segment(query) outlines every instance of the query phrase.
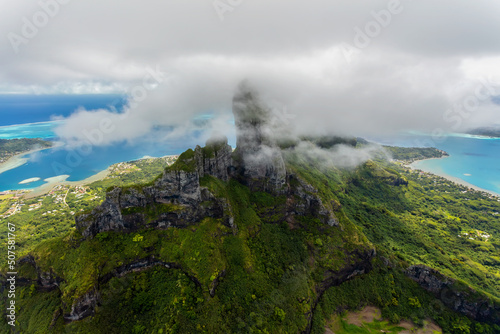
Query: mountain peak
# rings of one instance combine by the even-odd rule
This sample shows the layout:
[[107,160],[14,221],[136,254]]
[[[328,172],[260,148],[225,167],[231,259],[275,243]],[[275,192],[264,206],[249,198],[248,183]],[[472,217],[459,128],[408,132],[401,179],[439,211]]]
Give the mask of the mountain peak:
[[236,93],[233,99],[233,112],[235,119],[237,138],[237,152],[239,165],[238,169],[244,183],[248,185],[252,190],[257,190],[268,191],[276,193],[283,193],[286,181],[286,169],[282,154],[275,141],[272,135],[273,131],[269,121],[271,117],[271,111],[262,103],[257,92],[250,87],[248,83],[245,81],[240,84]]

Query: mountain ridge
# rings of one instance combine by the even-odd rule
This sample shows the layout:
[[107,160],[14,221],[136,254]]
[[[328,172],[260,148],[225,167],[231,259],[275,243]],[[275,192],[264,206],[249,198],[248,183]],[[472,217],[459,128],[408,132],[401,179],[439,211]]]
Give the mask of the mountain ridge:
[[[324,321],[328,314],[370,303],[382,308],[383,316],[397,323],[402,316],[420,321],[427,316],[436,317],[441,326],[452,332],[480,328],[473,321],[483,321],[494,331],[499,318],[495,299],[471,290],[466,294],[461,292],[465,285],[449,286],[455,304],[472,305],[482,311],[485,304],[489,313],[466,314],[469,307],[455,308],[438,293],[424,290],[425,276],[404,273],[410,266],[401,255],[391,251],[378,240],[383,237],[371,231],[378,218],[388,220],[392,229],[400,231],[394,216],[408,205],[400,197],[414,185],[398,171],[381,163],[369,161],[353,171],[320,168],[312,161],[296,152],[279,149],[264,120],[258,122],[245,113],[237,123],[240,146],[233,152],[225,137],[217,136],[208,140],[206,146],[186,151],[156,179],[146,184],[110,188],[102,205],[76,217],[76,229],[66,237],[45,242],[19,261],[22,292],[20,320],[26,332],[129,333],[156,332],[195,332],[318,333],[325,328]],[[245,93],[234,110],[244,110],[245,100],[252,109],[265,110],[256,97]],[[388,207],[381,207],[376,196],[383,196]],[[439,302],[442,307],[437,312],[431,306]]]

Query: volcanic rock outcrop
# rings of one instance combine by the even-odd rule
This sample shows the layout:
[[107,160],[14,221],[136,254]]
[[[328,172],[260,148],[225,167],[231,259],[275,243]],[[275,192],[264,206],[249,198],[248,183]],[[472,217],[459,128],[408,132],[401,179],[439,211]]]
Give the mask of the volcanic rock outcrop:
[[267,109],[259,99],[256,92],[249,88],[245,82],[239,86],[239,90],[235,95],[233,99],[233,110],[237,132],[237,140],[236,167],[243,183],[247,184],[251,190],[258,191],[266,191],[279,194],[283,194],[287,191],[285,186],[287,173],[281,151],[277,146],[272,134],[273,128],[270,123],[271,112]]
[[[210,138],[204,147],[197,146],[194,151],[189,150],[179,157],[179,161],[164,172],[159,178],[149,185],[115,188],[108,192],[105,201],[91,212],[76,217],[76,227],[81,230],[83,237],[92,237],[100,232],[112,230],[123,230],[130,231],[145,227],[165,228],[170,227],[184,227],[199,221],[205,217],[222,218],[228,210],[227,200],[218,199],[207,189],[200,185],[200,178],[208,175],[226,181],[233,178],[246,185],[253,191],[263,191],[278,195],[285,195],[290,192],[287,182],[287,172],[281,151],[272,138],[272,128],[269,123],[270,111],[261,102],[256,93],[243,83],[233,98],[233,111],[235,118],[237,134],[237,149],[234,153],[226,137],[218,135]],[[324,221],[331,225],[335,224],[336,220],[331,212],[325,209],[319,198],[299,191],[304,197],[304,207],[316,208]],[[227,223],[232,226],[232,217],[226,216]]]
[[455,280],[445,276],[437,271],[424,265],[416,265],[409,267],[406,271],[406,275],[416,282],[424,289],[432,293],[446,306],[453,310],[477,321],[488,322],[494,323],[500,326],[500,305],[499,305],[485,296],[482,296],[472,289],[460,283]]

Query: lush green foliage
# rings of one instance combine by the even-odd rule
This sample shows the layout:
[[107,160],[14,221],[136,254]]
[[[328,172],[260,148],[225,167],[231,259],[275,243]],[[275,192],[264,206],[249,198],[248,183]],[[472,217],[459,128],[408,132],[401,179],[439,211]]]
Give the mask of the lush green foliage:
[[[499,248],[500,224],[500,204],[499,199],[458,185],[439,177],[414,171],[398,165],[381,161],[376,163],[370,161],[353,171],[330,170],[319,170],[314,162],[305,160],[297,156],[289,156],[289,162],[297,172],[318,189],[323,198],[335,200],[327,195],[334,193],[346,215],[361,228],[370,241],[376,245],[379,253],[394,256],[394,262],[406,267],[411,264],[425,264],[438,270],[473,287],[480,292],[500,298],[499,264],[496,260]],[[329,307],[322,302],[321,306],[325,311],[323,317],[315,313],[315,328],[321,332],[324,318],[333,312],[346,308],[354,309],[367,304],[377,305],[383,309],[386,317],[413,319],[418,322],[428,316],[436,319],[446,332],[463,333],[457,327],[470,328],[471,333],[480,333],[481,324],[471,325],[469,319],[447,312],[440,317],[430,311],[412,315],[407,303],[411,296],[404,296],[406,302],[393,305],[393,313],[389,312],[382,296],[376,289],[388,289],[389,285],[375,272],[328,290],[325,299],[333,291],[337,290],[349,296]],[[417,295],[425,294],[421,289],[410,283],[398,270],[396,284],[400,285],[402,290]],[[408,185],[395,186],[394,180],[408,180]],[[365,281],[370,276],[375,276],[376,281]],[[434,298],[427,296],[429,304]]]
[[425,175],[391,164],[392,170],[409,180],[408,186],[394,187],[383,182],[380,178],[374,177],[373,167],[365,165],[346,178],[344,191],[339,192],[339,199],[349,217],[363,228],[364,234],[381,249],[392,252],[410,264],[424,264],[437,269],[448,276],[462,280],[475,288],[500,298],[500,275],[498,257],[500,246],[500,217],[496,213],[500,212],[500,203],[496,197],[490,197],[451,182],[437,176]]
[[[284,221],[283,214],[288,204],[288,197],[253,191],[233,180],[226,182],[207,176],[199,181],[216,196],[227,202],[226,213],[234,219],[234,227],[223,219],[205,219],[184,229],[142,230],[132,233],[109,232],[99,233],[94,239],[84,240],[72,229],[71,217],[65,210],[78,211],[95,204],[89,200],[101,195],[107,187],[127,184],[131,188],[134,176],[138,182],[150,182],[165,168],[161,162],[151,168],[133,163],[141,169],[92,184],[86,197],[67,197],[69,208],[62,210],[61,221],[51,216],[42,225],[33,210],[19,213],[8,218],[19,220],[21,246],[35,258],[39,270],[53,273],[64,280],[56,291],[46,292],[30,282],[20,288],[18,326],[22,333],[194,333],[296,333],[304,330],[314,306],[312,333],[322,333],[326,322],[336,313],[370,304],[380,308],[384,317],[394,324],[406,318],[418,324],[431,317],[448,333],[494,333],[500,329],[473,321],[450,311],[402,273],[401,269],[411,264],[423,263],[464,282],[479,291],[499,297],[499,219],[500,204],[498,200],[465,189],[440,178],[413,172],[395,164],[369,162],[352,171],[318,169],[314,162],[290,153],[287,160],[289,170],[312,185],[326,206],[334,212],[341,225],[330,227],[311,215],[295,217],[296,222]],[[102,278],[115,272],[116,268],[151,257],[175,265],[170,270],[159,265],[144,271],[114,277],[100,284],[101,302],[95,316],[65,325],[61,314],[69,312],[73,302],[97,286]],[[319,301],[318,287],[326,271],[336,272],[358,260],[354,254],[365,252],[374,246],[380,256],[373,261],[374,270],[326,291]],[[194,151],[189,150],[169,169],[193,171]],[[18,270],[24,278],[34,280],[37,274],[32,266],[25,264]],[[181,208],[164,206],[143,212],[152,215]],[[63,205],[47,196],[43,205]],[[8,328],[3,319],[0,323],[1,331]],[[297,178],[290,180],[290,187],[297,186]],[[384,264],[381,256],[387,258],[391,265]]]
[[[387,267],[378,261],[374,261],[375,268],[368,274],[344,283],[337,287],[330,288],[323,297],[318,307],[320,311],[316,316],[321,325],[325,324],[322,319],[329,319],[332,314],[346,310],[356,310],[367,305],[374,305],[382,309],[382,317],[394,324],[398,323],[403,319],[407,319],[418,325],[422,325],[425,319],[433,319],[448,333],[496,333],[500,328],[496,326],[483,324],[472,321],[466,317],[452,312],[433,296],[422,289],[414,282],[407,279],[399,269]],[[321,333],[321,327],[314,326],[316,332]]]
[[176,162],[171,166],[168,168],[171,170],[181,170],[187,172],[194,172],[196,169],[195,153],[191,148],[180,155]]
[[404,147],[384,146],[385,149],[391,154],[392,158],[397,160],[410,162],[412,161],[433,158],[440,158],[445,155],[447,155],[446,153],[440,150],[433,148],[426,148]]
[[[238,230],[237,234],[221,221],[207,219],[187,229],[145,230],[130,234],[112,232],[100,233],[94,239],[82,241],[75,232],[63,238],[55,238],[42,243],[31,252],[41,270],[52,271],[65,281],[59,285],[62,313],[68,313],[71,303],[92,289],[101,277],[112,272],[117,267],[150,256],[163,261],[179,265],[182,269],[171,269],[167,275],[164,270],[155,269],[121,278],[114,278],[104,285],[105,304],[99,307],[97,316],[65,327],[68,332],[108,333],[112,332],[131,333],[140,332],[146,328],[152,332],[191,332],[195,330],[209,332],[293,333],[304,329],[307,324],[307,314],[316,298],[315,284],[322,280],[322,272],[327,268],[337,270],[354,260],[345,250],[364,249],[365,245],[359,242],[354,227],[345,219],[344,231],[337,227],[330,228],[313,220],[303,220],[303,229],[293,230],[285,223],[266,223],[273,220],[269,207],[279,210],[285,205],[285,198],[262,193],[251,193],[248,188],[235,181],[225,182],[206,176],[201,182],[215,194],[227,199]],[[184,289],[179,289],[189,282],[186,275],[197,278],[201,285],[200,289],[191,283]],[[36,278],[27,263],[20,270],[25,277]],[[22,309],[23,316],[38,319],[38,314],[31,314],[31,308]],[[213,298],[208,294],[218,280],[217,292]],[[60,331],[63,325],[60,317],[54,331]],[[22,303],[28,303],[32,296],[23,296]],[[168,291],[166,295],[157,290],[157,285]],[[45,292],[35,291],[37,296]]]
[[8,157],[28,151],[37,148],[48,148],[52,146],[52,142],[44,140],[37,138],[22,138],[18,139],[0,139],[0,160],[4,159]]
[[[131,167],[125,171],[113,165],[109,176],[102,180],[90,184],[84,193],[80,192],[81,187],[69,186],[62,186],[55,188],[48,194],[29,199],[12,199],[13,195],[0,197],[0,215],[5,213],[10,208],[17,205],[21,208],[19,212],[8,217],[0,220],[0,244],[5,246],[7,237],[7,222],[16,225],[16,238],[18,255],[24,255],[41,242],[45,240],[66,235],[75,225],[74,215],[83,211],[89,211],[102,202],[105,197],[105,190],[110,187],[121,185],[131,185],[135,182],[147,182],[158,176],[164,170],[166,162],[174,159],[158,158],[137,160],[127,164]],[[41,207],[30,211],[30,205],[41,203]],[[65,198],[65,202],[61,199]]]

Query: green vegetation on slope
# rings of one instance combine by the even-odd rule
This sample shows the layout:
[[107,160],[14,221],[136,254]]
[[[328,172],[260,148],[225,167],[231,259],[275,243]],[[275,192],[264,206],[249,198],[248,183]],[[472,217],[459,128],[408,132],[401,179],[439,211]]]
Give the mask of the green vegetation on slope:
[[[207,176],[199,181],[216,196],[226,200],[237,231],[223,220],[207,219],[183,229],[142,230],[132,233],[104,232],[89,240],[84,240],[74,231],[33,245],[30,251],[41,271],[50,272],[63,280],[58,289],[48,292],[31,283],[20,288],[18,328],[23,333],[44,333],[296,333],[304,330],[308,322],[309,311],[314,307],[312,333],[321,333],[333,314],[346,310],[355,310],[365,305],[374,305],[380,308],[384,317],[394,324],[406,318],[418,324],[429,318],[434,319],[446,333],[497,333],[500,328],[476,322],[451,311],[403,274],[402,269],[411,264],[423,263],[490,295],[498,297],[498,281],[499,217],[493,213],[500,211],[500,203],[495,199],[473,192],[439,178],[412,172],[395,164],[369,162],[352,171],[318,169],[313,162],[292,154],[288,159],[289,170],[315,187],[322,201],[334,210],[341,226],[328,227],[313,216],[296,217],[294,223],[282,220],[288,198],[250,190],[234,180],[226,182]],[[356,254],[367,250],[376,245],[379,256],[373,262],[373,270],[327,290],[320,300],[318,287],[328,270],[334,272],[356,261]],[[98,284],[102,298],[95,316],[65,325],[62,314],[69,312],[73,302],[93,289]],[[158,265],[146,270],[121,276],[116,274],[118,268],[152,258],[172,265],[170,269]],[[192,153],[188,151],[170,170],[191,170]],[[18,270],[23,277],[35,279],[36,275],[32,266],[25,264]],[[95,192],[120,183],[111,178],[91,187]],[[7,331],[7,325],[2,321],[0,328]]]
[[447,276],[461,280],[475,288],[500,298],[500,271],[498,259],[498,253],[500,249],[500,203],[497,198],[491,198],[436,176],[423,177],[417,172],[391,164],[391,169],[409,181],[408,187],[392,187],[374,176],[372,166],[364,165],[359,168],[346,179],[343,191],[339,192],[339,199],[349,217],[362,228],[365,235],[381,249],[397,255],[410,264],[424,264],[437,269]]
[[[436,176],[424,175],[392,163],[370,161],[352,171],[318,169],[314,161],[305,160],[295,155],[290,155],[288,161],[298,173],[302,175],[328,200],[335,200],[327,195],[334,194],[348,218],[362,229],[364,235],[376,246],[379,253],[391,257],[393,262],[404,267],[414,264],[424,264],[439,270],[448,276],[462,281],[488,296],[500,297],[499,266],[494,260],[499,249],[500,218],[495,213],[500,211],[500,203],[498,198],[484,195]],[[469,328],[471,333],[481,333],[473,328],[489,328],[489,333],[495,333],[495,328],[473,323],[465,317],[449,312],[442,306],[437,314],[434,308],[424,312],[413,313],[407,303],[412,294],[427,298],[426,305],[436,304],[435,299],[406,278],[399,269],[393,272],[398,278],[395,282],[405,294],[402,302],[396,299],[392,306],[391,285],[383,281],[387,275],[381,269],[328,290],[319,307],[322,311],[315,314],[315,328],[320,334],[325,319],[334,312],[344,309],[355,309],[368,304],[379,306],[387,319],[393,319],[395,324],[402,318],[411,319],[418,322],[427,317],[434,318],[447,333],[469,333],[459,328]],[[328,295],[336,290],[350,297],[328,303]],[[475,240],[466,239],[464,234],[471,230],[480,232]],[[396,180],[408,180],[408,185],[394,186]],[[485,234],[489,235],[489,240],[476,240]],[[368,281],[372,276],[375,281]]]
[[449,156],[446,152],[433,148],[424,148],[408,147],[404,147],[384,146],[385,150],[389,152],[393,159],[408,162],[412,162],[418,160],[434,158],[440,158],[444,156]]
[[0,139],[0,163],[5,161],[9,158],[15,155],[23,153],[34,149],[41,148],[48,148],[52,146],[52,142],[44,140],[37,138],[22,138],[18,139]]
[[[233,332],[294,333],[304,329],[308,321],[307,314],[317,297],[315,285],[323,279],[322,274],[325,268],[340,269],[356,259],[345,250],[362,252],[366,247],[347,220],[343,220],[344,231],[337,227],[328,227],[312,219],[301,221],[303,228],[291,230],[287,223],[266,223],[269,213],[266,206],[282,207],[286,202],[279,197],[274,199],[263,193],[251,193],[248,188],[235,181],[224,182],[211,177],[204,177],[201,184],[212,190],[215,195],[228,199],[239,232],[235,235],[231,228],[214,219],[207,219],[186,229],[145,230],[130,234],[114,232],[99,233],[93,240],[80,240],[75,232],[66,237],[49,240],[41,244],[31,252],[41,271],[52,271],[65,282],[59,285],[62,313],[69,313],[72,302],[92,290],[99,280],[120,266],[153,256],[156,260],[176,264],[180,268],[167,270],[156,267],[142,273],[113,278],[101,286],[104,302],[98,309],[97,315],[65,326],[62,317],[58,317],[52,332],[65,331],[79,333],[139,333],[146,328],[151,332]],[[43,323],[42,314],[33,313],[34,308],[25,308],[22,317],[28,317],[38,324]],[[44,292],[37,289],[24,297],[21,304]],[[26,263],[20,270],[26,276],[32,271]],[[163,286],[168,293],[156,293],[156,285]],[[28,323],[20,323],[20,329],[30,332]],[[200,287],[195,284],[185,276],[196,277]],[[217,280],[215,297],[209,295]]]
[[[0,221],[0,245],[6,248],[7,234],[7,222],[16,225],[16,240],[19,257],[25,254],[42,241],[49,239],[66,235],[75,225],[75,215],[83,211],[88,211],[102,202],[106,194],[105,190],[113,186],[126,185],[132,185],[136,182],[147,182],[158,176],[165,168],[165,164],[175,162],[175,156],[165,158],[157,158],[145,159],[124,163],[115,164],[110,167],[110,174],[103,180],[94,182],[85,187],[67,186],[56,186],[48,194],[29,199],[13,198],[15,192],[0,198],[0,216],[5,215]],[[20,210],[14,214],[7,215],[8,210],[16,207]]]
[[[418,326],[423,326],[425,319],[432,319],[438,323],[445,333],[487,333],[492,334],[497,333],[500,327],[481,323],[473,321],[462,315],[458,315],[446,308],[443,304],[433,296],[422,289],[414,282],[405,277],[400,269],[388,267],[379,260],[374,263],[374,269],[368,274],[329,289],[322,298],[315,316],[315,324],[313,333],[321,333],[326,323],[332,315],[347,310],[358,310],[367,305],[374,305],[382,310],[382,317],[393,324],[397,324],[404,319],[411,321]],[[366,331],[357,331],[351,327],[352,331],[347,330],[343,333],[366,333]]]

